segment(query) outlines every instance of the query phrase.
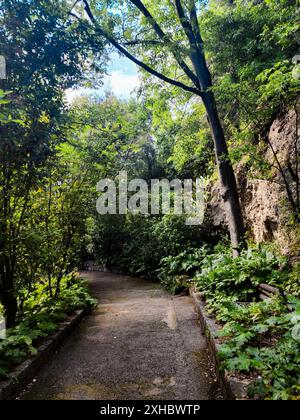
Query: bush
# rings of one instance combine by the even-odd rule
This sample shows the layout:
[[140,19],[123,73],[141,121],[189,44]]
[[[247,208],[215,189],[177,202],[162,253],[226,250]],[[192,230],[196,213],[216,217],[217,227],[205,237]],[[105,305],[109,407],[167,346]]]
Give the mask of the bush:
[[[215,249],[213,253],[202,260],[201,269],[195,277],[195,283],[206,299],[206,305],[209,312],[213,313],[222,326],[218,336],[225,342],[220,346],[219,355],[222,361],[222,368],[234,373],[248,374],[253,378],[253,382],[248,391],[250,397],[269,399],[300,399],[300,378],[299,366],[300,342],[300,300],[295,297],[299,292],[299,266],[290,267],[286,258],[279,255],[268,245],[251,248],[243,252],[240,257],[233,259],[228,249],[223,247]],[[277,287],[287,293],[296,292],[294,296],[279,295],[265,301],[259,301],[257,287],[261,283],[266,283]]]
[[246,307],[239,305],[227,306],[227,322],[218,335],[226,339],[226,343],[221,346],[219,353],[222,363],[222,368],[231,372],[252,373],[255,378],[248,391],[250,397],[269,399],[300,399],[300,373],[299,369],[300,355],[300,300],[295,298],[289,298],[290,310],[281,296],[261,302],[253,303]]
[[191,285],[191,279],[201,267],[203,260],[209,253],[209,249],[206,245],[197,250],[192,248],[182,252],[175,256],[169,256],[162,259],[161,261],[159,270],[157,270],[158,276],[163,286],[169,291],[174,294],[179,293]]
[[36,346],[40,343],[41,339],[52,333],[58,328],[59,322],[63,321],[68,315],[72,314],[75,310],[82,309],[89,311],[93,308],[96,302],[90,295],[88,291],[86,282],[78,278],[72,274],[64,277],[61,284],[61,291],[58,299],[49,297],[47,285],[40,283],[27,300],[23,304],[22,312],[18,314],[19,318],[19,322],[16,327],[7,331],[7,338],[0,341],[0,378],[6,377],[12,368],[23,361],[29,356],[37,354]]
[[151,217],[140,215],[133,215],[129,214],[125,217],[117,215],[113,216],[102,217],[98,220],[97,233],[95,240],[95,252],[97,260],[108,267],[115,266],[127,273],[153,279],[157,279],[158,275],[157,271],[163,258],[170,256],[175,256],[182,252],[183,249],[189,249],[197,246],[198,248],[202,245],[200,229],[196,226],[187,226],[185,223],[185,217],[170,215]]
[[[249,375],[253,380],[248,392],[250,397],[269,399],[300,399],[300,375],[299,371],[300,337],[300,301],[296,297],[299,293],[299,264],[292,267],[288,264],[288,260],[277,253],[273,246],[269,245],[251,247],[237,258],[233,258],[230,246],[223,242],[212,249],[205,245],[200,249],[190,248],[174,256],[162,258],[158,275],[165,288],[173,293],[181,292],[184,288],[195,285],[205,298],[208,311],[213,314],[222,327],[217,337],[224,343],[220,346],[219,354],[222,364],[221,368],[237,374]],[[287,297],[280,295],[266,301],[259,301],[258,286],[261,282],[272,285],[291,295]]]
[[202,269],[195,277],[195,283],[197,287],[206,297],[209,305],[213,307],[218,307],[218,303],[224,300],[237,301],[252,301],[257,299],[257,286],[261,283],[265,283],[276,286],[283,287],[288,277],[288,264],[287,259],[274,253],[272,249],[268,246],[258,246],[242,252],[238,258],[233,258],[230,249],[223,246],[222,248],[216,248],[215,252],[205,258],[202,263]]

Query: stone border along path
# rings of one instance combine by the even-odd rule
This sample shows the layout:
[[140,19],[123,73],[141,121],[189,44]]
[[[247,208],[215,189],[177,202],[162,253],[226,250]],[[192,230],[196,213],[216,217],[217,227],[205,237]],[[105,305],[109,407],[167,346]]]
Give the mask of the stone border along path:
[[92,293],[99,303],[94,312],[83,319],[80,325],[64,343],[56,354],[27,388],[23,392],[19,398],[25,400],[116,400],[210,400],[221,399],[213,366],[208,355],[206,338],[200,332],[199,320],[190,297],[186,296],[173,297],[164,291],[159,284],[149,281],[116,274],[97,272],[85,272],[81,275],[89,280]]
[[197,312],[199,316],[201,330],[202,334],[206,336],[208,341],[208,349],[215,368],[215,372],[224,397],[227,400],[248,400],[247,391],[248,388],[251,383],[251,379],[243,379],[243,380],[228,372],[220,369],[221,364],[218,355],[219,344],[215,336],[221,327],[217,323],[213,317],[208,314],[205,308],[205,302],[201,298],[201,293],[197,293],[195,290],[191,290],[190,292]]
[[73,315],[68,317],[64,322],[60,323],[58,330],[44,339],[42,343],[37,349],[37,355],[26,360],[15,368],[11,374],[10,374],[8,379],[0,381],[0,400],[12,400],[19,395],[24,388],[34,377],[38,373],[42,367],[46,365],[51,357],[68,336],[78,325],[85,315],[85,310],[78,310]]

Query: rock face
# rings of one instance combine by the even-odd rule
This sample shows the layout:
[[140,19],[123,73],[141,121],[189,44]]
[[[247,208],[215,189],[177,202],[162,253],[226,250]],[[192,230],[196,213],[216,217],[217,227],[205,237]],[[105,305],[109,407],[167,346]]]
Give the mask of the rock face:
[[248,182],[245,196],[245,200],[242,201],[243,212],[247,227],[250,231],[255,242],[259,242],[270,241],[278,239],[278,233],[280,222],[280,209],[279,202],[282,197],[282,190],[279,186],[268,181],[256,179]]
[[[295,179],[295,175],[300,177],[300,164],[296,163],[300,156],[300,140],[298,135],[300,122],[297,111],[292,110],[274,121],[269,132],[269,144],[266,144],[265,159],[272,167],[269,179],[261,179],[251,175],[245,164],[239,163],[235,169],[240,195],[243,214],[247,229],[250,236],[256,243],[276,241],[284,254],[291,253],[298,257],[300,253],[300,229],[298,225],[290,226],[292,208],[287,193],[286,182],[289,186],[293,199],[297,201],[297,191]],[[212,197],[208,207],[209,219],[214,227],[219,228],[226,224],[226,218],[220,197],[218,193],[218,186],[214,185],[211,192]]]
[[[287,167],[289,164],[294,165],[295,163],[295,142],[297,135],[297,129],[299,129],[299,121],[298,112],[292,110],[285,114],[274,121],[270,129],[269,135],[269,139],[273,149],[277,155],[280,163],[283,167]],[[272,163],[276,163],[271,147],[268,147],[266,154],[266,160]],[[298,140],[298,154],[299,152],[299,138]]]

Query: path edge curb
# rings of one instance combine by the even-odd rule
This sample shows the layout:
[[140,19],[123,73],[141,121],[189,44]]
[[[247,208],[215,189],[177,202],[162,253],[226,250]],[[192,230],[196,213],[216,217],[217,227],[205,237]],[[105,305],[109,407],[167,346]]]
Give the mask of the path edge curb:
[[194,290],[190,290],[190,295],[193,301],[197,313],[199,317],[201,333],[206,336],[208,344],[208,350],[213,363],[216,376],[223,395],[224,399],[229,400],[249,400],[247,393],[247,389],[251,381],[243,381],[231,376],[226,370],[224,371],[220,369],[220,360],[218,356],[218,349],[219,345],[214,338],[215,334],[220,328],[213,318],[209,317],[205,309],[205,304],[203,300],[201,300],[201,293],[197,292]]
[[45,338],[45,340],[37,349],[37,355],[27,359],[15,368],[13,372],[9,376],[9,378],[0,382],[0,400],[13,400],[19,395],[26,386],[49,360],[53,356],[55,352],[63,343],[65,339],[80,323],[87,313],[86,310],[78,310],[66,320],[60,324],[58,329],[56,332]]

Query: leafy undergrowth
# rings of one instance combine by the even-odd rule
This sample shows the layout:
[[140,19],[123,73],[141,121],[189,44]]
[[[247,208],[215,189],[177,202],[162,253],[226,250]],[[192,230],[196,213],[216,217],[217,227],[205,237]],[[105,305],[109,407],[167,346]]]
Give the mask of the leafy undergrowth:
[[161,260],[160,267],[157,271],[161,284],[170,292],[174,294],[177,294],[181,292],[186,288],[191,287],[191,280],[197,271],[201,268],[204,258],[208,257],[210,251],[208,246],[204,246],[199,249],[189,249],[182,252],[176,256],[170,256],[166,257]]
[[0,378],[5,379],[14,366],[24,361],[28,357],[37,354],[37,346],[40,344],[41,340],[57,330],[60,323],[77,310],[82,309],[89,311],[95,306],[96,302],[90,295],[85,281],[71,274],[62,279],[60,293],[58,298],[50,297],[48,291],[46,284],[39,284],[36,289],[23,304],[22,312],[19,313],[19,318],[17,326],[7,331],[6,338],[0,341]]
[[[293,399],[300,399],[300,300],[292,297],[288,299],[289,306],[281,296],[264,301],[252,303],[247,306],[236,304],[223,305],[221,318],[227,321],[218,335],[225,338],[226,342],[221,347],[219,354],[222,361],[222,367],[228,371],[253,374],[256,378],[248,389],[249,397],[280,400]],[[226,316],[223,314],[226,307]]]
[[[169,290],[175,293],[183,287],[193,284],[205,298],[207,310],[214,316],[222,327],[218,335],[223,344],[220,348],[220,357],[222,361],[222,368],[238,375],[247,375],[254,380],[248,391],[251,398],[264,399],[300,399],[300,289],[299,285],[300,265],[290,266],[287,259],[277,254],[271,246],[258,246],[243,252],[240,257],[232,259],[230,247],[219,245],[213,249],[205,248],[199,251],[191,251],[163,260],[159,274],[163,284]],[[259,299],[258,286],[263,282],[276,287],[283,293],[265,301]]]

